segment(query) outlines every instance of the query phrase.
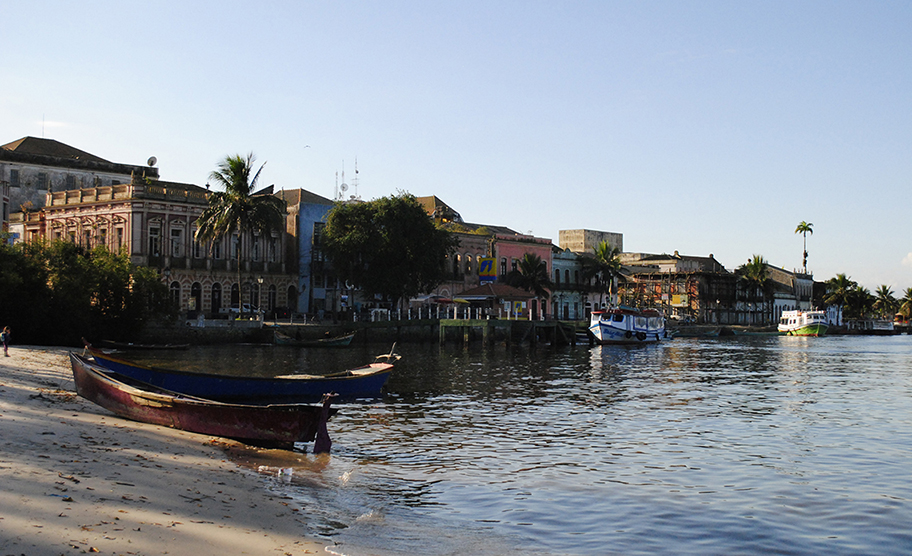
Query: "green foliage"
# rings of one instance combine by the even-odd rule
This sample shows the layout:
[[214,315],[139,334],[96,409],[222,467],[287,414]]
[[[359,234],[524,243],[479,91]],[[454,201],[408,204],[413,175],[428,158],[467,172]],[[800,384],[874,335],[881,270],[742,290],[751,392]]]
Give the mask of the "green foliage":
[[606,241],[602,241],[594,247],[592,255],[584,255],[581,261],[584,281],[595,279],[597,284],[602,286],[601,292],[611,295],[615,280],[621,276],[620,249]]
[[772,283],[768,275],[768,264],[764,258],[760,255],[755,254],[747,263],[742,265],[736,269],[736,273],[739,277],[744,287],[744,291],[748,299],[756,297],[758,295],[764,297],[771,291]]
[[394,302],[432,290],[446,278],[445,264],[447,256],[454,253],[457,241],[453,234],[434,225],[413,195],[402,193],[395,196],[385,197],[368,202],[338,203],[328,213],[323,236],[323,248],[337,276],[369,295],[379,294]]
[[897,308],[898,303],[894,296],[891,288],[887,285],[880,285],[875,293],[875,299],[873,305],[873,309],[875,309],[882,318],[892,318]]
[[153,269],[135,267],[126,255],[114,254],[103,248],[88,251],[72,243],[59,241],[54,243],[37,242],[0,247],[0,322],[13,328],[16,340],[21,343],[79,345],[80,337],[93,338],[124,339],[134,336],[149,319],[174,318],[174,310],[167,301],[169,292]]
[[505,282],[512,286],[517,287],[536,294],[539,298],[548,298],[550,294],[549,290],[553,288],[554,286],[549,276],[546,263],[537,255],[526,253],[519,262],[517,270],[509,272],[505,278]]
[[[254,154],[250,153],[245,158],[240,155],[227,156],[210,175],[210,179],[226,190],[213,193],[209,198],[208,206],[197,219],[196,239],[200,242],[207,242],[237,234],[242,239],[245,235],[256,232],[266,235],[284,229],[284,217],[287,207],[283,200],[272,195],[253,195],[263,166],[253,173]],[[241,284],[241,266],[243,241],[240,240],[237,251],[237,283]]]

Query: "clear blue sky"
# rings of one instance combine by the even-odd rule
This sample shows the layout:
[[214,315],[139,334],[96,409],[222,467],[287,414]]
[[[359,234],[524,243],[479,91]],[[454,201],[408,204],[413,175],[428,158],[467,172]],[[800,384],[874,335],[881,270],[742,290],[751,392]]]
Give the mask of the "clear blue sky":
[[333,197],[337,171],[351,179],[357,157],[361,198],[370,199],[406,191],[418,196],[437,195],[471,222],[503,225],[557,241],[559,229],[585,228],[623,233],[626,251],[713,255],[731,270],[758,253],[775,265],[789,269],[801,267],[802,239],[793,230],[803,220],[814,224],[808,240],[809,267],[821,281],[843,272],[870,289],[888,283],[898,295],[912,281],[912,2],[730,2],[497,1],[255,2],[61,2],[0,0],[4,56],[0,57],[0,143],[28,135],[52,138],[116,162],[139,164],[156,155],[162,179],[204,185],[209,173],[226,154],[254,152],[265,165],[261,183]]

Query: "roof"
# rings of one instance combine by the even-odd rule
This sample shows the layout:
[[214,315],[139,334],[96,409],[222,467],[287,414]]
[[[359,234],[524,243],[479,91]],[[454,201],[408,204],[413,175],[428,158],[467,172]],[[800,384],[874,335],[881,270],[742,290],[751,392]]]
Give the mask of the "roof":
[[533,293],[506,284],[493,282],[481,285],[477,287],[466,290],[453,297],[465,299],[486,299],[494,297],[496,298],[519,299],[531,299],[537,297]]
[[331,206],[335,204],[332,200],[323,197],[300,188],[291,190],[281,190],[274,194],[283,200],[288,204],[292,205],[307,204],[324,205]]
[[27,136],[16,141],[0,146],[3,149],[21,154],[45,156],[74,160],[93,161],[99,163],[111,164],[111,162],[86,152],[52,139],[39,138]]
[[38,138],[29,136],[0,146],[0,160],[14,163],[94,171],[100,171],[129,176],[134,173],[154,179],[159,177],[158,168],[151,166],[133,165],[112,162],[52,139]]

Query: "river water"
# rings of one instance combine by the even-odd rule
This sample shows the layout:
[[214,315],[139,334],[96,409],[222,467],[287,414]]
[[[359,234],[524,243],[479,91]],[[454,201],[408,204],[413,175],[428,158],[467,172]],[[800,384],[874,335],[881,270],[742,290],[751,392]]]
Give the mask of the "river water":
[[[424,555],[522,555],[751,554],[912,554],[912,337],[904,336],[803,338],[771,336],[673,340],[649,347],[468,347],[403,344],[396,349],[402,356],[381,400],[345,405],[330,423],[334,451],[328,456],[294,453],[239,456],[248,467],[261,470],[264,486],[302,505],[307,536],[327,537],[334,553],[351,556]],[[373,345],[331,350],[262,346],[199,347],[186,352],[149,354],[162,364],[274,374],[335,370],[364,363],[390,346]],[[292,468],[292,475],[276,475],[280,468]]]

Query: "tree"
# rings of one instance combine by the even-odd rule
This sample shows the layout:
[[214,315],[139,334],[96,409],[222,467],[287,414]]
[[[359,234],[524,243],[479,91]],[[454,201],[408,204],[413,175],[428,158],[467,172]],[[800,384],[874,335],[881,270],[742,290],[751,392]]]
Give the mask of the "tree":
[[850,319],[865,319],[873,309],[876,298],[870,293],[868,289],[860,286],[857,286],[848,292],[845,309],[846,317]]
[[803,270],[806,275],[807,273],[807,261],[808,253],[806,247],[806,237],[808,233],[813,234],[813,224],[803,221],[798,224],[795,233],[801,233],[803,236],[804,249],[803,252]]
[[507,284],[532,292],[538,297],[546,299],[550,296],[549,290],[553,289],[554,285],[550,278],[546,263],[538,255],[527,253],[518,262],[517,269],[507,274],[505,280]]
[[[823,299],[825,304],[839,307],[841,311],[845,312],[849,302],[852,293],[858,286],[857,282],[853,281],[843,273],[827,281],[826,284],[827,292]],[[837,322],[837,325],[841,323]]]
[[899,300],[900,306],[900,311],[908,320],[912,313],[912,287],[905,289],[903,293],[903,298]]
[[607,241],[603,241],[594,247],[592,255],[584,255],[581,261],[585,281],[593,279],[603,287],[600,291],[600,307],[603,303],[603,293],[608,293],[612,303],[616,305],[616,300],[612,298],[616,293],[616,281],[620,274],[622,266],[619,259],[620,249]]
[[746,299],[751,300],[755,299],[759,295],[761,299],[761,309],[765,315],[767,299],[771,293],[772,283],[768,276],[768,264],[762,256],[756,254],[745,264],[740,266],[735,270],[743,286],[743,290],[746,295]]
[[175,316],[168,302],[168,291],[155,270],[134,265],[126,254],[114,254],[102,247],[89,250],[70,242],[58,241],[50,242],[36,241],[12,246],[0,245],[0,322],[9,323],[13,328],[19,341],[43,344],[80,345],[80,338],[131,339],[150,320]]
[[455,252],[458,241],[455,235],[443,229],[436,227],[413,195],[400,192],[397,196],[385,197],[368,202],[338,203],[329,211],[322,238],[324,251],[338,277],[370,296],[379,295],[389,299],[395,307],[401,299],[431,291],[446,279],[446,259]]
[[880,285],[875,292],[875,300],[873,305],[873,309],[877,310],[882,318],[889,317],[891,320],[897,308],[897,301],[893,295],[892,289],[887,285]]
[[238,234],[237,263],[237,282],[239,290],[239,311],[243,316],[244,308],[242,296],[241,268],[243,240],[245,236],[256,233],[267,235],[284,228],[285,202],[277,197],[267,194],[254,194],[260,174],[265,163],[254,174],[253,170],[254,156],[251,152],[245,159],[240,155],[228,156],[218,164],[218,169],[210,173],[210,180],[223,187],[225,191],[214,192],[209,198],[208,206],[197,219],[196,240],[202,242],[209,242]]

